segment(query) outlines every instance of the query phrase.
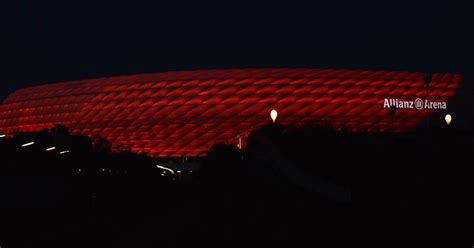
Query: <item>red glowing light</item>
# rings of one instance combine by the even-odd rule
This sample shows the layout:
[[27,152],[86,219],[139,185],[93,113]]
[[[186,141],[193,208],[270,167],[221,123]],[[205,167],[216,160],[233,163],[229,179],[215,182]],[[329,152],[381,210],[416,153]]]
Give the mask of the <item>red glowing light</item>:
[[[410,100],[427,97],[422,73],[410,72],[370,71],[319,69],[234,69],[172,72],[124,76],[51,84],[21,89],[9,95],[0,108],[0,132],[8,134],[17,131],[39,131],[59,123],[70,127],[71,133],[91,136],[98,135],[110,141],[114,150],[128,149],[135,152],[145,152],[154,157],[203,156],[215,142],[226,142],[246,135],[253,129],[270,122],[268,115],[272,109],[278,110],[278,122],[282,124],[292,124],[317,122],[324,118],[337,128],[343,127],[349,131],[408,131],[435,110],[398,109],[394,116],[383,105],[384,97]],[[446,101],[452,96],[460,81],[460,76],[453,74],[433,74],[429,92],[429,100]]]

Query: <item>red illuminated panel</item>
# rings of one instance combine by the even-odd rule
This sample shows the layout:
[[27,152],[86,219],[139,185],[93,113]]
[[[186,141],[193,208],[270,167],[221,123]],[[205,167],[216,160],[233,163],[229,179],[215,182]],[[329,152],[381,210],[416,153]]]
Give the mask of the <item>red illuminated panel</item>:
[[[0,131],[7,133],[19,131],[39,131],[59,123],[69,126],[72,134],[99,135],[112,142],[114,150],[129,150],[158,157],[203,156],[214,143],[236,141],[240,138],[245,138],[251,130],[270,122],[269,113],[272,109],[278,110],[278,121],[284,124],[296,124],[318,122],[323,119],[338,128],[343,127],[350,131],[408,131],[435,110],[398,109],[393,116],[388,108],[383,108],[384,98],[393,98],[405,100],[425,99],[427,95],[422,73],[404,72],[316,69],[232,69],[170,72],[102,78],[45,85],[21,89],[11,94],[0,107]],[[434,101],[447,101],[454,93],[461,79],[457,74],[433,74],[428,98]]]

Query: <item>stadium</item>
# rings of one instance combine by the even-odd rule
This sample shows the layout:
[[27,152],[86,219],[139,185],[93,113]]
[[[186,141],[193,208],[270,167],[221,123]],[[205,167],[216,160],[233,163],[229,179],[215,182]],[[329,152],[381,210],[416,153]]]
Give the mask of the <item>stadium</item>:
[[213,144],[227,142],[234,143],[242,147],[251,131],[271,122],[269,114],[273,109],[278,111],[278,122],[284,125],[304,125],[325,122],[337,129],[342,129],[352,132],[406,132],[412,130],[434,111],[443,111],[449,107],[449,102],[461,80],[460,75],[446,73],[426,74],[413,72],[319,69],[238,69],[168,72],[110,77],[50,84],[20,89],[9,95],[0,106],[0,132],[8,135],[18,132],[36,132],[59,124],[67,126],[72,134],[101,137],[111,142],[113,151],[127,150],[138,153],[145,153],[153,157],[203,157]]

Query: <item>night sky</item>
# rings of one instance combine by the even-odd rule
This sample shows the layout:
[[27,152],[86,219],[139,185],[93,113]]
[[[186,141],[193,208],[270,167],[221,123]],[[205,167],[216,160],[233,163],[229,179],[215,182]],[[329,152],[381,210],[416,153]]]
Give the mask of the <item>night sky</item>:
[[385,2],[375,1],[368,2],[356,1],[349,2],[331,1],[304,3],[270,1],[257,3],[240,1],[230,2],[223,1],[207,2],[154,1],[150,3],[110,1],[36,1],[4,0],[0,2],[1,47],[0,100],[15,89],[26,86],[63,81],[97,77],[160,71],[214,68],[267,67],[306,67],[348,69],[369,69],[450,72],[461,73],[464,78],[460,96],[465,105],[472,99],[473,74],[471,61],[474,57],[472,7],[463,5],[457,5],[449,1],[402,4],[398,1]]

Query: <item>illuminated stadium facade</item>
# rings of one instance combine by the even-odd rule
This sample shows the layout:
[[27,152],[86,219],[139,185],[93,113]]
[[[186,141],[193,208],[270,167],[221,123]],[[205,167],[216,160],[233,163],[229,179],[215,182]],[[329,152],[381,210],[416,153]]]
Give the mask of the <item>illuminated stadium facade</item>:
[[68,126],[72,134],[80,134],[90,136],[98,135],[112,142],[114,151],[127,150],[159,157],[203,156],[213,144],[223,142],[244,142],[251,130],[271,122],[269,114],[272,109],[278,110],[278,122],[286,125],[311,124],[323,120],[338,129],[343,128],[349,131],[396,132],[409,131],[435,110],[448,108],[446,102],[454,93],[461,79],[457,74],[433,74],[427,88],[422,73],[408,72],[314,69],[229,69],[156,73],[102,78],[43,85],[18,90],[9,95],[0,106],[0,132],[7,133],[40,131],[58,124]]

